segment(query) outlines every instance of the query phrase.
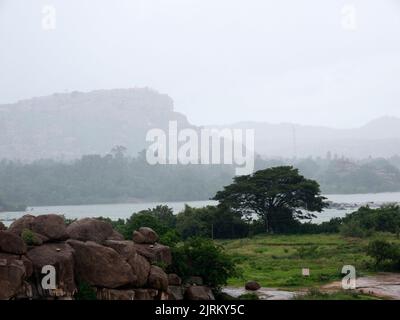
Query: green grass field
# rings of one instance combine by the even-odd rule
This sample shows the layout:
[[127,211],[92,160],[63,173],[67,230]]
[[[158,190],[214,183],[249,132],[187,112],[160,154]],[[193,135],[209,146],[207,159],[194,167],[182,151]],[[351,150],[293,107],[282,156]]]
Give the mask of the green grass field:
[[[317,287],[343,278],[341,272],[343,265],[353,265],[356,269],[358,277],[371,273],[368,267],[372,261],[365,253],[365,248],[370,240],[375,238],[361,239],[345,238],[338,234],[333,235],[264,235],[246,239],[218,241],[235,260],[239,269],[239,275],[229,280],[228,285],[242,287],[246,281],[253,280],[257,281],[264,287],[270,287],[295,290],[297,289]],[[384,234],[374,236],[396,242],[400,241],[392,235]],[[310,277],[305,277],[301,275],[302,268],[310,268]]]

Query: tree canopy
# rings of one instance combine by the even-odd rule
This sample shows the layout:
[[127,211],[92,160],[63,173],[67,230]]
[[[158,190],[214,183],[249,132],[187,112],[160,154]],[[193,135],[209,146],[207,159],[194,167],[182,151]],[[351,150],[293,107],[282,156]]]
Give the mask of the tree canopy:
[[217,193],[213,199],[220,201],[220,205],[228,207],[239,212],[245,217],[251,218],[253,215],[257,215],[263,221],[266,231],[271,232],[277,232],[284,228],[286,224],[292,224],[295,220],[312,219],[316,215],[312,212],[321,212],[327,205],[324,198],[321,194],[319,184],[315,181],[306,178],[299,174],[299,170],[289,166],[281,166],[258,171],[251,175],[241,176],[235,177],[233,183]]

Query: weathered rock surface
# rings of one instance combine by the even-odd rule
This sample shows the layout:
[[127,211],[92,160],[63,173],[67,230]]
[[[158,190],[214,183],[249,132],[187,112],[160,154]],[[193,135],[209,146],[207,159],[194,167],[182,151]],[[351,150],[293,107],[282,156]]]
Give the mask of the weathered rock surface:
[[24,230],[31,230],[35,235],[38,239],[36,244],[39,245],[44,242],[51,241],[65,240],[67,237],[66,226],[64,220],[61,216],[53,214],[46,215],[41,215],[36,217],[31,215],[25,215],[21,218],[12,223],[8,231],[19,235],[20,237]]
[[139,254],[137,254],[129,259],[128,258],[128,262],[132,269],[134,274],[136,277],[135,286],[138,287],[142,287],[146,285],[148,281],[149,274],[150,274],[151,265],[148,260]]
[[102,288],[97,290],[96,295],[97,299],[100,300],[135,300],[135,291],[133,290],[118,290],[112,289]]
[[149,287],[155,289],[163,291],[167,291],[168,287],[168,277],[166,273],[160,267],[156,266],[151,266],[150,272],[149,274],[148,283]]
[[[85,283],[91,287],[96,294],[97,299],[104,300],[181,300],[185,296],[181,278],[175,274],[167,275],[161,267],[152,264],[167,266],[173,262],[170,248],[157,243],[159,237],[154,230],[144,227],[135,232],[134,237],[135,241],[126,241],[121,234],[113,230],[110,223],[97,219],[88,218],[76,221],[67,226],[63,217],[52,214],[38,216],[26,215],[16,221],[6,230],[0,230],[0,299],[31,299],[72,300],[77,292],[77,282]],[[42,274],[43,266],[54,266],[56,273],[56,289],[42,289],[42,280],[48,273]],[[195,288],[192,296],[198,297]],[[0,224],[0,229],[5,229],[4,225]],[[208,293],[201,292],[204,298]]]
[[201,286],[191,286],[189,287],[188,287],[185,293],[185,297],[189,300],[215,300],[215,298],[213,294],[211,289],[209,287]]
[[[28,258],[32,263],[39,296],[72,296],[75,292],[77,288],[76,287],[74,275],[74,251],[68,244],[62,243],[51,243],[36,247],[29,251],[27,255]],[[44,275],[42,273],[42,268],[48,265],[53,266],[56,271],[56,281],[57,289],[48,291],[41,288],[41,281]]]
[[13,256],[6,257],[3,253],[1,258],[0,256],[0,300],[8,300],[18,295],[22,288],[24,283],[24,279],[26,275],[25,267],[22,261],[14,258]]
[[9,231],[14,233],[18,235],[21,235],[23,230],[26,229],[32,230],[32,226],[35,219],[35,216],[29,215],[24,215],[24,216],[18,219],[11,224],[8,230]]
[[168,288],[169,300],[183,300],[184,298],[184,294],[183,287],[181,286],[170,285]]
[[4,231],[7,230],[6,226],[1,222],[0,223],[0,231]]
[[84,218],[86,219],[79,220],[74,222],[67,227],[67,233],[69,238],[81,241],[91,241],[96,242],[101,244],[103,242],[114,234],[114,231],[111,224],[107,222],[96,219],[90,218]]
[[17,235],[9,231],[0,231],[0,251],[8,253],[16,254],[21,255],[21,254],[25,254],[27,250],[27,248],[23,240]]
[[118,232],[114,230],[113,229],[113,234],[107,238],[107,240],[111,240],[122,241],[124,240],[124,236]]
[[153,300],[157,297],[158,293],[158,291],[154,289],[134,289],[135,295],[135,300]]
[[182,281],[180,277],[176,274],[168,274],[168,282],[170,286],[180,286],[182,283]]
[[128,260],[135,257],[136,253],[135,244],[131,241],[125,241],[111,240],[107,240],[102,244],[105,246],[109,247],[113,249],[119,254],[127,260]]
[[44,236],[52,241],[63,240],[67,239],[68,236],[66,230],[67,228],[65,223],[63,217],[53,214],[49,214],[47,215],[41,215],[34,218],[32,225],[32,231]]
[[133,241],[136,243],[143,244],[153,244],[157,242],[159,238],[158,234],[152,229],[147,227],[141,227],[141,228],[133,233]]
[[79,279],[86,282],[90,285],[114,289],[120,287],[136,283],[137,278],[134,274],[131,267],[122,256],[117,253],[114,249],[100,245],[91,241],[85,243],[77,240],[68,240],[67,243],[75,250],[75,272]]
[[160,263],[166,266],[170,265],[172,262],[172,256],[170,247],[159,244],[153,244],[155,245],[147,244],[135,244],[135,247],[138,253],[150,260],[153,263]]

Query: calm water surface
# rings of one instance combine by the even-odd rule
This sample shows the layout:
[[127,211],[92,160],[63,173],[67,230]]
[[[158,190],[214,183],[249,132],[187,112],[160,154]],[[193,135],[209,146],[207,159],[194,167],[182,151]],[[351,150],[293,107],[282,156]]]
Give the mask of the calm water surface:
[[[188,202],[161,202],[122,204],[79,205],[77,206],[53,206],[29,207],[26,212],[6,212],[0,213],[0,221],[2,220],[8,226],[12,221],[26,214],[39,215],[52,213],[65,215],[67,218],[74,219],[86,217],[97,217],[101,216],[110,218],[114,220],[121,218],[128,218],[134,213],[145,209],[152,208],[158,205],[167,205],[173,209],[176,214],[183,209],[186,204],[196,208],[208,205],[214,205],[218,202],[212,201],[190,201]],[[400,202],[400,192],[395,193],[363,194],[339,195],[327,195],[328,200],[338,203],[356,204],[361,205],[368,203],[373,203],[377,205],[385,203],[396,202]],[[327,209],[319,215],[314,221],[319,222],[327,221],[334,217],[344,217],[346,214],[354,211],[354,209],[347,209],[343,210],[335,209]]]

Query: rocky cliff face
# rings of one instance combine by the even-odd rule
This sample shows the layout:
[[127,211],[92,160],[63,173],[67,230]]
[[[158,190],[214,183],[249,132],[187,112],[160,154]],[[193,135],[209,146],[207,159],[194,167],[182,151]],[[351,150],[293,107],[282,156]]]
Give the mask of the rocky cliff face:
[[[208,287],[184,284],[178,275],[166,273],[159,265],[167,266],[172,263],[171,248],[158,243],[158,236],[152,229],[144,227],[134,232],[133,237],[134,241],[127,241],[106,222],[94,219],[81,219],[67,226],[61,216],[49,214],[36,217],[27,215],[16,221],[6,230],[0,230],[0,300],[21,299],[37,299],[56,300],[75,299],[80,292],[83,283],[98,300],[180,300],[185,298],[196,300],[207,300],[214,299],[211,291]],[[48,270],[49,266],[55,270],[55,285],[49,286]]]
[[167,131],[169,121],[176,121],[183,127],[191,127],[185,116],[173,110],[173,101],[169,96],[144,88],[129,89],[100,90],[87,93],[77,92],[54,95],[24,100],[14,104],[0,105],[0,154],[5,158],[9,159],[32,160],[42,158],[73,159],[88,154],[106,154],[114,147],[120,145],[125,146],[131,155],[135,155],[146,147],[145,137],[148,130],[154,128],[160,128]]

